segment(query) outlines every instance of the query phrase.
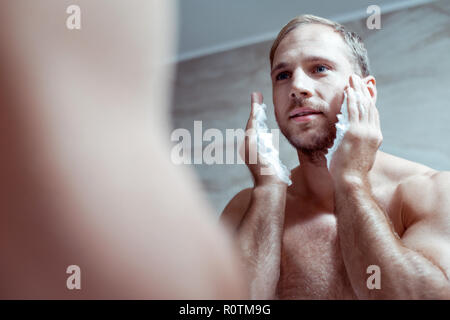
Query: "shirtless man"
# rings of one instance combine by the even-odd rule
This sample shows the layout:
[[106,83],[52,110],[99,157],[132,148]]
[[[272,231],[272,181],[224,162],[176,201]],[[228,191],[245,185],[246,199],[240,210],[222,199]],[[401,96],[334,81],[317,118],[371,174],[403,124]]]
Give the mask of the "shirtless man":
[[[274,175],[260,175],[262,164],[248,165],[254,179],[254,187],[240,191],[225,208],[221,218],[223,222],[234,228],[248,274],[251,297],[257,299],[391,299],[450,298],[450,173],[437,171],[422,165],[378,151],[382,139],[376,102],[377,94],[375,78],[370,75],[367,54],[359,37],[330,21],[312,16],[300,16],[292,21],[280,32],[271,49],[271,75],[276,119],[282,132],[297,150],[300,165],[290,172],[293,184],[289,187]],[[348,94],[349,128],[333,158],[328,171],[325,156],[334,139],[336,117],[344,98],[344,91]],[[369,289],[367,268],[372,265],[380,267],[381,289]],[[262,103],[262,94],[252,93],[252,102]],[[307,108],[317,113],[303,116],[294,116]],[[247,129],[253,126],[250,118]]]

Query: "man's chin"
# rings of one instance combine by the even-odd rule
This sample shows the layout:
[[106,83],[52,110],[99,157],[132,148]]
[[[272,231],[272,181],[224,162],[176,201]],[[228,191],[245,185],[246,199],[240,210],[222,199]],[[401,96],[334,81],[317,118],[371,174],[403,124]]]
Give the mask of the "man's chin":
[[318,120],[315,125],[301,126],[292,125],[292,123],[286,123],[286,126],[280,127],[282,133],[294,148],[300,151],[313,152],[327,150],[332,147],[335,137],[336,131],[334,123],[324,123]]
[[303,153],[314,153],[321,152],[325,154],[326,154],[331,145],[323,143],[317,144],[307,144],[301,143],[294,141],[290,141],[291,145],[298,151],[302,152]]
[[334,134],[325,135],[321,134],[322,135],[304,133],[300,135],[301,134],[285,135],[285,136],[292,146],[299,151],[307,153],[314,152],[324,152],[326,153],[328,149],[332,147],[335,136]]

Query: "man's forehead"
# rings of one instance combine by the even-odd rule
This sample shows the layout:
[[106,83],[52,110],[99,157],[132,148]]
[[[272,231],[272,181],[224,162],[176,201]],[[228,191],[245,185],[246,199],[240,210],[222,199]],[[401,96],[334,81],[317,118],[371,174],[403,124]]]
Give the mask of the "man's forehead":
[[305,25],[302,25],[289,32],[280,43],[275,53],[273,63],[274,67],[279,62],[283,62],[292,58],[298,58],[312,56],[323,56],[326,58],[336,57],[348,58],[350,53],[348,48],[340,34],[334,31],[331,27],[318,24],[309,24]]

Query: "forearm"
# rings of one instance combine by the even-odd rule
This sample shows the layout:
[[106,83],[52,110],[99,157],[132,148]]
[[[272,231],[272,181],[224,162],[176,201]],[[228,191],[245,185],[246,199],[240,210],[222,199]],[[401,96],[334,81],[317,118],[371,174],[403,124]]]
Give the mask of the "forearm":
[[279,279],[281,247],[284,222],[284,216],[286,193],[286,186],[280,185],[271,185],[267,186],[255,187],[253,190],[250,204],[245,216],[238,229],[238,237],[245,266],[248,272],[251,299],[273,299],[276,291],[276,287]]
[[[448,281],[440,268],[435,265],[421,254],[405,247],[391,225],[390,220],[372,197],[371,190],[368,182],[358,178],[350,180],[343,179],[336,186],[335,190],[336,211],[338,218],[338,229],[341,248],[346,268],[352,285],[358,297],[364,299],[372,298],[380,299],[439,298],[443,290],[443,285]],[[380,268],[381,276],[381,289],[368,289],[367,284],[367,279],[370,275],[365,272],[370,265],[375,265]]]

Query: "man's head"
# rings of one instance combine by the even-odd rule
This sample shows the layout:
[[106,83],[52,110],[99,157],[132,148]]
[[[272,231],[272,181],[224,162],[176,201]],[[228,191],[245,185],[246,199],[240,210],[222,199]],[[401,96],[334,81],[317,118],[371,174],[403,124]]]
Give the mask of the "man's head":
[[[282,132],[295,148],[306,153],[318,151],[331,147],[335,134],[335,124],[343,99],[344,90],[348,85],[350,74],[357,73],[367,85],[374,99],[376,99],[375,79],[370,74],[369,62],[367,52],[361,39],[357,34],[346,30],[343,26],[329,20],[309,15],[303,15],[292,20],[282,29],[273,44],[270,52],[271,74],[276,119]],[[308,116],[298,116],[305,112],[316,113]]]

